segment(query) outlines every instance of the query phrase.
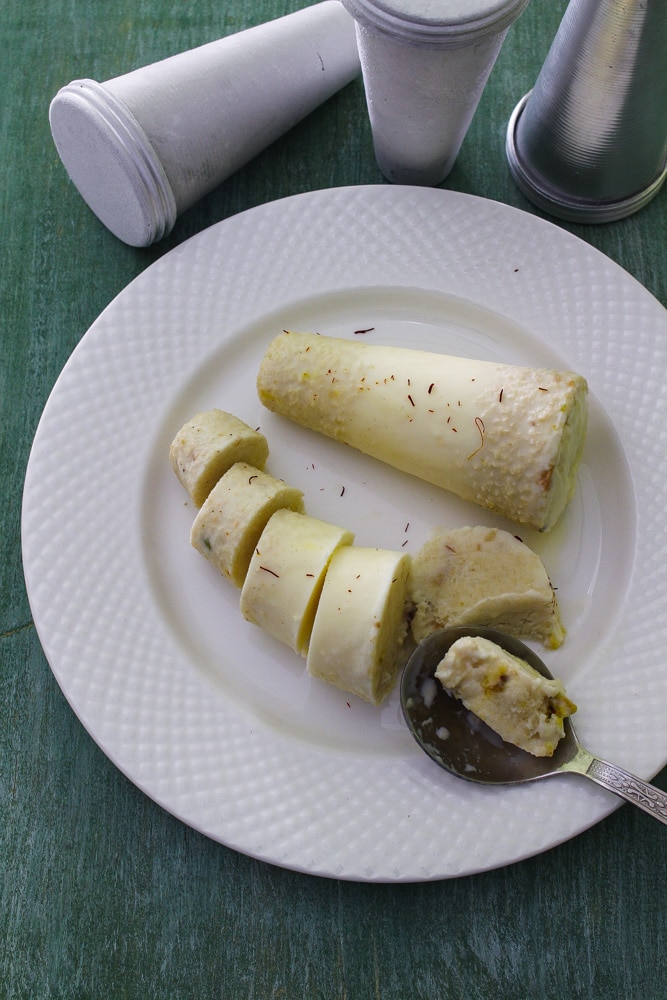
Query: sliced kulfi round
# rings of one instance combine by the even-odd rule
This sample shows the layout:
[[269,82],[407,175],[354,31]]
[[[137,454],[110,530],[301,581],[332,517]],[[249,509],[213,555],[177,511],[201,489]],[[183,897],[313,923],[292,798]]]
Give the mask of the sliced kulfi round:
[[554,589],[539,556],[517,537],[503,530],[479,526],[436,531],[412,559],[411,596],[415,609],[411,625],[413,636],[418,643],[433,631],[450,626],[490,626],[517,636],[541,641],[548,648],[557,648],[563,641],[565,634]]
[[241,589],[244,582],[253,552],[268,520],[279,509],[304,512],[303,495],[301,491],[244,461],[233,465],[215,485],[201,507],[191,529],[191,544],[228,579]]
[[561,681],[544,677],[525,661],[511,654],[492,641],[482,637],[465,636],[454,642],[436,669],[435,676],[446,689],[505,740],[537,756],[551,756],[564,733],[563,719],[576,712],[576,707],[567,696]]
[[310,674],[374,704],[381,703],[394,686],[400,663],[401,648],[407,632],[407,601],[410,556],[383,549],[348,546],[334,552],[326,575],[312,631],[307,660],[307,668]]
[[524,525],[544,531],[555,524],[573,493],[587,425],[587,384],[583,377],[573,372],[515,366],[340,338],[285,331],[270,343],[259,368],[257,384],[260,401],[268,408],[304,426],[352,446],[362,452]]
[[171,443],[169,455],[173,470],[197,507],[201,506],[213,487],[235,462],[244,461],[260,469],[264,467],[269,451],[266,438],[239,418],[219,409],[212,409],[192,417],[179,431]]
[[306,657],[313,623],[326,572],[333,554],[340,546],[353,544],[354,536],[352,532],[301,513],[288,510],[278,510],[270,518],[259,539],[252,556],[241,594],[240,607],[245,618],[302,655]]

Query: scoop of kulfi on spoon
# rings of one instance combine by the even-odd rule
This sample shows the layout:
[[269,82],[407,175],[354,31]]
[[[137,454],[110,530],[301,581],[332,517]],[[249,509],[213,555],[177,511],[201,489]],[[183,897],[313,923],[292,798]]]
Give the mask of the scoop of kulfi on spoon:
[[[498,733],[484,722],[436,678],[436,673],[456,642],[466,637],[481,638],[497,646],[497,664],[506,664],[506,653],[553,682],[551,674],[535,652],[518,640],[494,629],[455,627],[436,632],[419,644],[406,665],[401,680],[401,704],[405,720],[417,743],[440,766],[452,774],[470,781],[485,784],[516,784],[569,772],[577,773],[589,778],[667,824],[667,793],[616,766],[598,758],[579,744],[567,713],[561,712],[563,735],[550,756],[538,756],[502,739]],[[449,676],[444,668],[439,673]]]

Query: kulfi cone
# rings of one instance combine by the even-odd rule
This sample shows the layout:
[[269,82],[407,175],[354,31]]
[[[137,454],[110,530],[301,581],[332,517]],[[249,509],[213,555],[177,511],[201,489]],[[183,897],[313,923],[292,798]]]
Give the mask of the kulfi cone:
[[587,424],[587,384],[583,377],[573,372],[529,368],[286,330],[271,342],[260,365],[257,384],[260,400],[267,408],[413,475],[519,523],[544,531],[554,526],[573,493]]

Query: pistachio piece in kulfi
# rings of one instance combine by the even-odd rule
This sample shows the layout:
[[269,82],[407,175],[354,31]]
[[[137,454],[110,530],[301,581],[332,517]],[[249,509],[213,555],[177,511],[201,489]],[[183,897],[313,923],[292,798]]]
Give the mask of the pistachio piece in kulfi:
[[240,606],[244,617],[303,656],[307,655],[312,627],[326,572],[333,554],[340,546],[353,544],[354,536],[352,532],[324,522],[305,514],[283,509],[275,512],[266,524],[253,553],[241,593]]
[[335,551],[328,568],[316,614],[308,650],[307,667],[310,674],[376,705],[382,702],[394,686],[400,663],[401,650],[407,631],[406,608],[410,557],[406,554],[375,548],[344,546]]
[[565,635],[555,591],[540,557],[517,537],[504,530],[481,526],[467,526],[457,528],[436,530],[412,559],[411,594],[415,610],[411,625],[413,636],[418,643],[433,631],[450,626],[490,626],[517,636],[537,640],[554,649],[561,645]]
[[587,422],[587,383],[582,376],[572,372],[528,368],[313,334],[284,331],[269,344],[258,371],[257,385],[260,401],[269,409],[384,462],[517,522],[542,530],[552,528],[574,492],[577,467],[581,457]]
[[173,470],[197,507],[201,506],[213,487],[235,462],[244,461],[260,469],[264,467],[269,451],[266,438],[239,418],[222,410],[214,408],[208,411],[196,414],[181,428],[172,441],[169,454]]
[[201,507],[191,529],[191,544],[227,578],[239,588],[243,586],[252,555],[263,530],[270,517],[280,508],[304,513],[303,492],[245,462],[240,462],[233,465],[215,485]]
[[506,741],[523,749],[536,756],[552,756],[558,743],[564,734],[563,719],[573,714],[577,706],[568,698],[561,680],[545,678],[525,661],[511,654],[495,643],[483,637],[465,636],[454,642],[436,669],[435,676],[446,689]]

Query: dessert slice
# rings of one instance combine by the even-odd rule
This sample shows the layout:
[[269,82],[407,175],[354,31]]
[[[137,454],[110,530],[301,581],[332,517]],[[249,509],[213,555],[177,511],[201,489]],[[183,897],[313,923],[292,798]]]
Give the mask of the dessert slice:
[[227,471],[212,489],[198,513],[191,530],[191,544],[227,578],[240,588],[244,583],[251,557],[266,523],[278,509],[287,509],[304,513],[303,492],[244,462],[238,462]]
[[244,617],[299,653],[306,657],[315,614],[326,572],[333,554],[340,546],[351,545],[354,539],[353,533],[301,513],[288,510],[278,510],[272,515],[262,533],[252,556],[241,594],[240,605]]
[[536,756],[552,756],[558,743],[564,734],[563,719],[576,712],[576,707],[567,696],[560,680],[545,678],[525,661],[509,653],[493,642],[483,637],[466,636],[454,642],[436,669],[435,676],[448,691],[508,742],[521,748]]
[[171,443],[169,455],[173,470],[197,507],[201,506],[213,487],[229,468],[238,461],[245,461],[262,470],[270,451],[265,437],[234,415],[218,409],[213,409],[196,415],[181,428]]
[[451,626],[490,626],[517,636],[540,641],[549,648],[560,647],[565,635],[555,592],[539,556],[518,538],[503,530],[479,526],[436,531],[412,559],[411,595],[415,610],[411,625],[413,636],[418,643],[435,630]]
[[411,474],[523,524],[545,531],[557,521],[573,492],[587,423],[587,385],[583,377],[572,372],[525,368],[311,334],[285,331],[271,342],[260,365],[257,383],[260,400],[267,408]]
[[307,668],[310,674],[375,704],[382,702],[394,685],[400,662],[401,649],[407,630],[406,607],[410,560],[408,555],[382,549],[346,546],[338,549],[333,556],[327,572],[313,627],[307,658]]

